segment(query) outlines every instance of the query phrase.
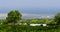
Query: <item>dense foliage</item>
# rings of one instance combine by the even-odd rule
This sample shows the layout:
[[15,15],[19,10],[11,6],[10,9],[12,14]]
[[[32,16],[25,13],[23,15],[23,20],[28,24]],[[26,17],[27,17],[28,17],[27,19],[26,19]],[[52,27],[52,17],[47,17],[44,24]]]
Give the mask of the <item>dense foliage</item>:
[[[60,13],[59,13],[54,17],[54,21],[53,19],[51,20],[46,18],[42,19],[37,19],[25,20],[21,19],[22,16],[21,13],[17,10],[13,11],[11,11],[8,13],[8,17],[6,19],[2,20],[0,20],[0,32],[60,32],[60,26],[56,24],[60,24]],[[47,24],[47,26],[30,26],[30,24]],[[7,25],[7,23],[8,23],[8,24]],[[21,24],[20,25],[20,23],[21,23]],[[28,25],[25,25],[26,24]]]
[[13,25],[9,25],[5,24],[7,25],[0,25],[0,32],[59,32],[60,30],[55,27],[51,26],[49,27],[37,26],[27,26],[29,25],[25,26],[15,25],[15,28]]
[[56,24],[60,24],[60,13],[57,13],[55,16],[54,20],[56,20],[54,21],[58,23]]
[[16,21],[21,20],[22,15],[21,14],[18,10],[13,11],[15,10],[13,10],[8,13],[8,17],[6,18],[8,23],[14,22],[18,22]]

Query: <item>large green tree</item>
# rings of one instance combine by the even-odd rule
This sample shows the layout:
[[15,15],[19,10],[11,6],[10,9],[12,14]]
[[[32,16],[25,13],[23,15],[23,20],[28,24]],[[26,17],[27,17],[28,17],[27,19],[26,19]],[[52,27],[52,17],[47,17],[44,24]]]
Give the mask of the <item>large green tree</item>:
[[56,14],[54,18],[55,22],[57,22],[57,24],[60,24],[60,12]]
[[13,10],[9,12],[6,19],[7,19],[7,23],[11,23],[13,22],[16,23],[19,19],[20,21],[22,16],[21,13],[17,10]]

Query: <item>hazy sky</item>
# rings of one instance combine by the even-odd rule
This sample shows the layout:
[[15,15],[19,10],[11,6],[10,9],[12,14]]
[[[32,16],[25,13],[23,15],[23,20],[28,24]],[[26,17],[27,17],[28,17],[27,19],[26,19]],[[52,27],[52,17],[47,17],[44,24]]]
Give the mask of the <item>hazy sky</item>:
[[20,10],[21,13],[25,13],[36,14],[54,14],[60,11],[60,0],[0,0],[0,13],[6,13],[10,11],[11,10],[17,9]]

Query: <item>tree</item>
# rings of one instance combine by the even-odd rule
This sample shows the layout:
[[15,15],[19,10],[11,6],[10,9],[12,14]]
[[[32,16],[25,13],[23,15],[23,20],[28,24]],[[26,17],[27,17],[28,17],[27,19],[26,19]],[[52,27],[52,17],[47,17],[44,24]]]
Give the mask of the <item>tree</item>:
[[21,20],[18,22],[22,24],[23,26],[25,22],[26,24],[26,21],[24,20]]
[[54,20],[50,20],[48,24],[46,25],[51,26],[56,26],[56,22]]
[[45,18],[39,21],[41,22],[39,23],[43,24],[47,24],[49,21],[49,19],[47,18]]
[[44,18],[43,20],[45,24],[46,22],[46,25],[49,21],[49,19],[48,18]]
[[30,25],[31,23],[34,24],[32,23],[36,24],[40,22],[38,20],[34,20],[34,19],[30,21]]
[[20,21],[22,16],[21,13],[17,10],[13,11],[15,10],[13,10],[9,12],[6,19],[7,21],[7,23],[11,23],[13,22],[16,23],[19,19]]
[[56,24],[60,24],[60,13],[57,13],[54,18],[54,21],[58,23]]

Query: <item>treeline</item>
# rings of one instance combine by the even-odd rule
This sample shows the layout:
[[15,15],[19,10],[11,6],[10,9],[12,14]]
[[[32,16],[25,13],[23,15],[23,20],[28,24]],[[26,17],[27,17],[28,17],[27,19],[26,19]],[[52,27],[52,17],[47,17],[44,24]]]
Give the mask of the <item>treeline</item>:
[[[22,17],[22,14],[17,10],[13,10],[9,12],[6,18],[7,19],[5,19],[1,21],[0,19],[0,32],[56,32],[59,31],[60,32],[59,30],[60,28],[59,29],[60,25],[60,13],[57,13],[54,18],[55,19],[50,20],[47,18],[42,19],[40,20],[36,19],[28,20],[24,20],[20,17]],[[34,26],[28,26],[31,24],[48,24],[50,26],[48,27],[44,26],[46,27],[40,26],[36,26],[32,27]],[[24,25],[24,23],[27,23],[27,25]],[[19,25],[20,23],[23,25]],[[55,30],[56,30],[57,31],[55,31]],[[18,24],[18,23],[19,23],[19,24]]]

